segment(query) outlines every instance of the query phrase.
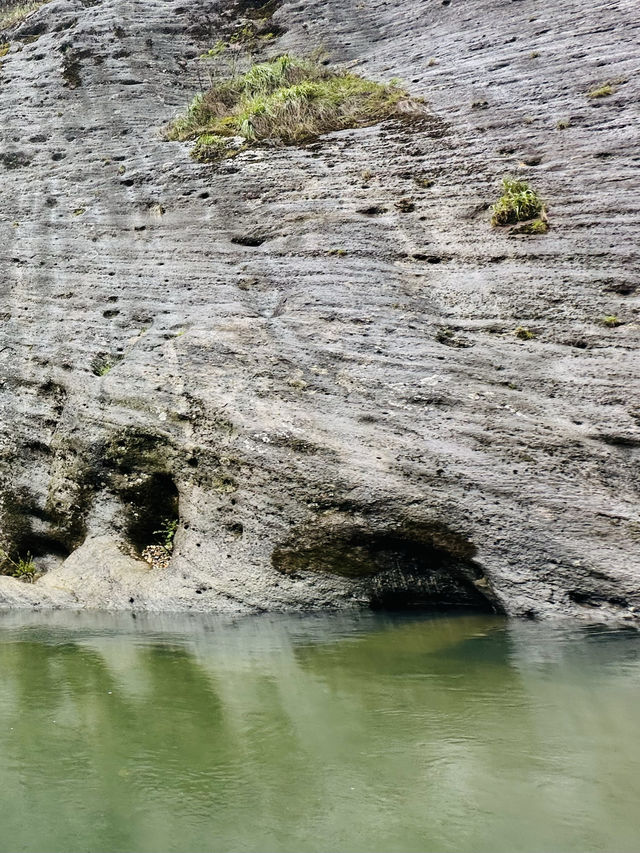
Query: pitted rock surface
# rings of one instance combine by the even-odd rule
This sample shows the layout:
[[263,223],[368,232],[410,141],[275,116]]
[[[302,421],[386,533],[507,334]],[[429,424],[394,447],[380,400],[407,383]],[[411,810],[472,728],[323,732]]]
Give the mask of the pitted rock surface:
[[[0,62],[0,291],[0,545],[32,553],[42,576],[32,585],[0,577],[0,602],[3,606],[246,611],[411,603],[411,597],[472,605],[477,598],[512,615],[635,619],[640,607],[638,459],[640,451],[638,168],[640,164],[640,75],[636,3],[469,0],[406,2],[322,0],[272,3],[274,38],[264,42],[264,56],[326,48],[332,61],[380,81],[396,77],[429,107],[427,118],[333,133],[306,147],[264,146],[215,167],[190,160],[188,144],[164,142],[161,130],[205,83],[198,56],[258,4],[185,0],[53,0],[0,38],[11,46]],[[524,176],[548,202],[551,230],[544,236],[517,236],[489,226],[489,210],[506,175]],[[179,499],[179,523],[169,566],[152,570],[139,556],[144,536]],[[604,81],[614,81],[614,95],[596,100],[586,94]],[[521,325],[536,335],[525,341],[512,334]]]

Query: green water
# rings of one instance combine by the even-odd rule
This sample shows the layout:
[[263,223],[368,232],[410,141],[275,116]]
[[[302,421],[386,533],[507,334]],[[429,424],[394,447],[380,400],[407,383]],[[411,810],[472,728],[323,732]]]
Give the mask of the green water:
[[0,614],[0,851],[150,853],[228,851],[361,851],[365,853],[404,851],[605,851],[621,853],[640,850],[640,638],[636,633],[509,623],[486,616],[441,617],[343,616],[218,619],[210,618]]

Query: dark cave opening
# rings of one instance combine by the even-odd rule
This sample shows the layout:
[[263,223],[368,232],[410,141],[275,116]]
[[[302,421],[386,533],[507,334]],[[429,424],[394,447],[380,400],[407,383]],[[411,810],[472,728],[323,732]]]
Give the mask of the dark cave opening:
[[492,592],[490,584],[481,567],[474,559],[475,549],[473,545],[443,525],[434,524],[422,526],[413,525],[400,530],[384,531],[359,528],[348,525],[344,528],[311,531],[275,551],[272,558],[274,567],[287,574],[311,571],[342,576],[353,582],[354,594],[367,601],[372,609],[380,611],[429,609],[434,610],[466,609],[485,612],[497,612],[501,610]]
[[65,560],[70,554],[72,549],[68,545],[56,538],[43,534],[32,534],[24,539],[24,541],[18,545],[17,550],[24,555],[29,555],[36,558],[38,557],[53,556]]
[[163,545],[176,529],[179,518],[179,492],[170,474],[157,472],[145,477],[143,482],[127,490],[126,497],[126,537],[139,555],[150,545]]
[[437,610],[466,609],[493,613],[496,609],[495,603],[491,598],[489,587],[482,570],[469,554],[456,553],[432,543],[422,542],[393,535],[389,536],[375,536],[368,548],[368,557],[375,570],[367,580],[371,609],[379,611],[428,609]]
[[17,561],[34,559],[43,561],[42,565],[60,562],[66,559],[78,544],[84,539],[85,531],[81,511],[73,512],[65,515],[42,505],[35,494],[23,487],[15,492],[5,491],[0,496],[3,511],[0,517],[0,554],[4,568]]

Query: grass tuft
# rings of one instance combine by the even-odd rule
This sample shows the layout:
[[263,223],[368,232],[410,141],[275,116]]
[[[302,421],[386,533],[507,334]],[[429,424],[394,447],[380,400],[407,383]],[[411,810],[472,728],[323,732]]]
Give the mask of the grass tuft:
[[518,339],[527,341],[532,340],[536,338],[536,334],[527,328],[522,326],[518,326],[513,333]]
[[37,572],[36,567],[30,554],[25,558],[12,558],[6,551],[0,550],[0,562],[2,566],[0,573],[6,575],[31,583],[35,580]]
[[587,97],[592,98],[600,98],[609,96],[613,94],[615,90],[611,82],[606,82],[590,91],[587,93]]
[[194,159],[205,162],[217,161],[230,158],[234,156],[242,151],[246,150],[246,144],[236,144],[230,139],[215,134],[203,133],[198,137],[195,145],[191,153]]
[[602,325],[609,328],[615,328],[623,324],[618,317],[614,315],[606,315],[601,320]]
[[22,22],[27,16],[41,7],[47,0],[31,0],[31,2],[22,3],[10,2],[0,9],[0,31],[11,28]]
[[[491,221],[492,226],[503,226],[538,218],[544,220],[545,212],[545,207],[539,196],[529,185],[526,181],[507,178],[503,180],[503,195],[493,207]],[[535,233],[543,233],[539,231]]]
[[525,235],[542,235],[548,233],[549,229],[548,222],[544,218],[540,218],[521,223],[511,230],[510,234]]
[[197,159],[216,161],[231,156],[246,147],[268,139],[278,140],[287,145],[300,144],[314,139],[323,133],[373,124],[397,114],[400,102],[408,98],[407,93],[395,83],[382,84],[367,80],[348,71],[332,70],[316,59],[305,59],[286,54],[254,65],[242,74],[213,82],[208,91],[195,97],[184,114],[176,118],[167,129],[166,135],[169,140],[197,140],[193,153]]

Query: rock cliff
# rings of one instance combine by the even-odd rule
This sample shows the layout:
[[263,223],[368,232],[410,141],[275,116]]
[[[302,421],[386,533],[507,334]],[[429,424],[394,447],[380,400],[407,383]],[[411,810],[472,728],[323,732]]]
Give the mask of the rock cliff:
[[[638,461],[640,449],[638,174],[640,145],[637,7],[633,0],[549,3],[532,0],[270,0],[52,0],[3,33],[0,75],[0,531],[3,551],[17,559],[30,553],[41,576],[32,584],[0,577],[0,605],[17,606],[246,611],[367,605],[393,607],[419,602],[484,606],[515,615],[634,619],[640,612]],[[166,142],[162,130],[204,85],[201,52],[260,20],[259,57],[324,49],[332,62],[382,82],[396,77],[429,108],[420,122],[393,121],[330,134],[301,147],[262,146],[214,166],[192,160],[188,143]],[[490,209],[504,176],[524,176],[548,203],[550,231],[537,237],[489,226]],[[152,567],[141,556],[167,526],[178,522],[170,558]],[[587,96],[606,83],[612,94]]]

